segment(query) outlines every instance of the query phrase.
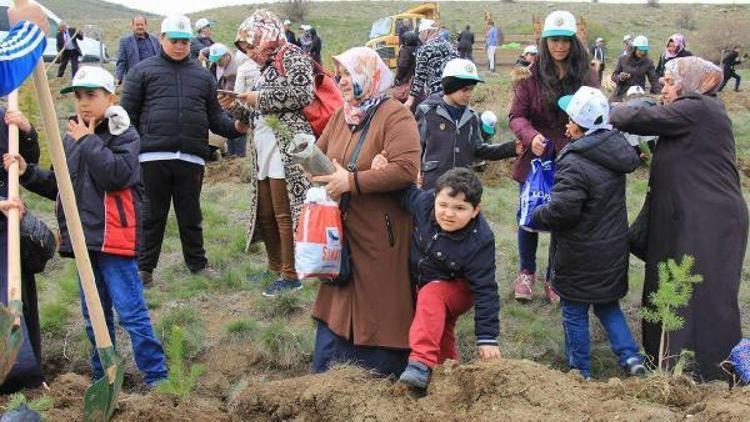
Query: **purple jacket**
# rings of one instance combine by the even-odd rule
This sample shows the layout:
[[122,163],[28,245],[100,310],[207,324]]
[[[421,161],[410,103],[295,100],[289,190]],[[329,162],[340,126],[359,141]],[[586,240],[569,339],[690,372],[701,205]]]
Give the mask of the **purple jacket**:
[[[509,127],[523,145],[523,150],[514,163],[512,178],[520,183],[524,182],[530,170],[530,164],[534,155],[530,147],[532,139],[538,134],[542,134],[545,138],[553,141],[555,145],[555,151],[558,155],[570,140],[565,136],[565,127],[568,120],[564,112],[555,105],[545,105],[542,100],[541,85],[535,75],[535,65],[531,65],[529,77],[518,82],[514,93],[514,97],[509,115]],[[587,86],[599,88],[598,75],[594,72],[589,72]]]

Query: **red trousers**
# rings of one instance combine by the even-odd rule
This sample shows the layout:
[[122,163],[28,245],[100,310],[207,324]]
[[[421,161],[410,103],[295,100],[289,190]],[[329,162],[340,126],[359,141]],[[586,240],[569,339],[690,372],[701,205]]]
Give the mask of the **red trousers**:
[[445,281],[437,280],[424,285],[418,292],[416,309],[414,318],[410,328],[409,341],[411,352],[408,360],[421,362],[431,368],[442,363],[448,358],[458,360],[459,356],[456,348],[455,325],[457,320],[460,315],[470,310],[474,304],[473,296],[466,280],[455,280]]

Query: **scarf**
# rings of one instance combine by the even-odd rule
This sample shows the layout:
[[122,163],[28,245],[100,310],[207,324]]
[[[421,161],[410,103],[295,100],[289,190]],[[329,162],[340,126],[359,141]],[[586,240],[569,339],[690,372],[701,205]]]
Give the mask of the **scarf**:
[[670,54],[668,50],[665,47],[665,51],[664,55],[667,60],[671,59],[675,57],[684,50],[686,46],[686,42],[685,38],[682,34],[676,33],[671,36],[667,43],[668,47],[669,42],[673,42],[676,48],[675,54]]
[[249,47],[248,56],[252,59],[260,66],[266,66],[276,55],[287,42],[283,25],[276,15],[265,9],[257,9],[249,18],[245,19],[238,28],[235,40],[235,44],[241,41],[247,43]]
[[674,79],[675,84],[679,86],[680,90],[680,95],[688,95],[692,94],[705,95],[710,95],[715,94],[723,80],[723,72],[719,67],[710,62],[698,57],[693,56],[689,57],[677,58],[666,63],[665,68],[666,72]]
[[354,100],[344,102],[344,116],[347,124],[356,126],[361,122],[371,108],[379,104],[385,97],[387,89],[391,87],[393,76],[391,71],[374,50],[366,47],[355,47],[339,55],[332,57],[336,64],[346,69],[351,76]]

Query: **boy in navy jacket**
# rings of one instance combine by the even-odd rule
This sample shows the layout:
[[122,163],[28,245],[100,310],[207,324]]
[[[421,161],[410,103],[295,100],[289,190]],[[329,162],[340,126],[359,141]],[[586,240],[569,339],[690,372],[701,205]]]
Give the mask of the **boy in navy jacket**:
[[[459,316],[475,307],[475,331],[480,358],[485,359],[500,357],[500,351],[497,340],[499,333],[499,299],[495,277],[495,248],[494,235],[489,225],[480,212],[482,185],[475,173],[467,168],[460,167],[448,171],[437,180],[436,189],[425,191],[412,186],[401,194],[401,205],[413,216],[415,228],[410,248],[410,271],[412,279],[418,287],[417,306],[409,334],[410,353],[408,365],[399,380],[410,386],[422,389],[426,388],[433,367],[449,359],[458,360],[454,329]],[[379,168],[377,161],[384,162],[384,157],[377,156],[372,168]]]
[[[71,85],[63,89],[62,93],[75,92],[77,117],[68,122],[67,133],[63,141],[68,165],[98,291],[111,339],[115,341],[113,307],[117,312],[120,324],[128,333],[131,338],[135,360],[149,387],[167,378],[167,370],[162,346],[154,334],[137,270],[136,255],[141,199],[140,188],[139,137],[123,108],[113,105],[116,100],[114,78],[103,68],[85,66],[77,72]],[[27,165],[20,155],[4,158],[6,169],[14,159],[19,161],[22,185],[32,191],[53,200],[59,195],[54,171],[44,170],[33,164]],[[59,200],[56,212],[62,239],[59,250],[62,256],[73,257],[73,252],[61,204]],[[94,336],[86,305],[81,291],[81,306],[89,339],[94,345]],[[94,346],[92,361],[95,379],[104,377],[103,370]]]

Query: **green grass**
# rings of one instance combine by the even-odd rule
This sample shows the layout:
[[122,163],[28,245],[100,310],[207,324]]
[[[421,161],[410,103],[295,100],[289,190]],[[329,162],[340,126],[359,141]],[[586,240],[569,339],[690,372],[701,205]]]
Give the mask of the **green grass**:
[[179,336],[182,341],[181,347],[182,355],[189,359],[196,357],[202,351],[205,334],[205,326],[198,312],[198,310],[187,305],[179,305],[164,313],[155,325],[155,332],[162,342],[162,344],[166,344],[172,331],[173,327],[178,327],[190,334],[187,336]]
[[17,409],[24,404],[30,409],[38,413],[47,411],[53,408],[54,404],[53,398],[47,395],[43,395],[34,399],[30,400],[22,393],[13,393],[3,407],[6,413]]

